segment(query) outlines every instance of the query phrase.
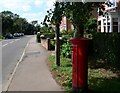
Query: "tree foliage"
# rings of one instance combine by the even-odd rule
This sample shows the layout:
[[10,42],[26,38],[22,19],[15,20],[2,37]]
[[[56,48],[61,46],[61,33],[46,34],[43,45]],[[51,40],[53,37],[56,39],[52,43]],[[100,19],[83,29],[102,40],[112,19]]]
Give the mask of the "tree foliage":
[[[10,11],[3,11],[0,13],[0,17],[2,18],[2,34],[5,35],[7,33],[12,33],[12,34],[16,32],[22,32],[26,34],[34,34],[35,31],[39,31],[40,26],[38,25],[37,22],[38,21],[32,21],[32,23],[28,23],[26,19],[25,18],[21,18],[19,15],[15,14]],[[37,25],[35,27],[35,24],[37,24]]]
[[[82,3],[84,2],[56,2],[55,5],[55,7],[53,11],[48,11],[48,15],[46,15],[44,22],[48,20],[53,24],[59,23],[60,25],[63,16],[66,16],[68,20],[70,20],[77,32],[76,31],[75,37],[83,37],[85,26],[85,25],[90,17],[91,16],[91,12],[93,9],[98,3],[90,2]],[[50,19],[51,17],[51,21]]]
[[74,26],[74,28],[75,28],[77,32],[76,31],[75,37],[83,37],[85,26],[86,22],[87,22],[91,15],[91,12],[96,5],[94,4],[96,3],[90,2],[85,2],[87,3],[79,2],[71,2],[73,3],[67,2],[65,5],[65,15],[71,22]]
[[76,35],[76,37],[83,37],[84,29],[85,25],[91,14],[89,13],[91,12],[93,7],[94,7],[94,3],[90,3],[76,2],[71,2],[73,3],[67,2],[55,2],[54,6],[55,6],[54,10],[52,12],[51,8],[48,12],[47,10],[48,15],[46,15],[44,20],[43,25],[47,26],[48,28],[49,24],[53,24],[55,25],[56,39],[56,63],[59,67],[60,65],[60,44],[59,37],[60,27],[61,21],[63,16],[66,16],[73,24],[77,32]]
[[64,12],[64,2],[56,2],[54,5],[55,7],[53,11],[50,9],[51,10],[47,11],[48,15],[46,15],[44,20],[43,25],[47,26],[48,28],[47,22],[49,22],[51,24],[55,25],[55,29],[56,43],[56,65],[59,66],[60,66],[60,42],[59,38],[60,32],[60,26],[61,22]]

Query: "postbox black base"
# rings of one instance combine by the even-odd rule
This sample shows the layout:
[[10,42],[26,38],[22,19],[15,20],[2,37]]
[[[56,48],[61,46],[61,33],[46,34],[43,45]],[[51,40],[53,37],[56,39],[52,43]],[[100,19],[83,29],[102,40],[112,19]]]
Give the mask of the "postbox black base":
[[88,93],[88,87],[80,88],[72,87],[72,93]]

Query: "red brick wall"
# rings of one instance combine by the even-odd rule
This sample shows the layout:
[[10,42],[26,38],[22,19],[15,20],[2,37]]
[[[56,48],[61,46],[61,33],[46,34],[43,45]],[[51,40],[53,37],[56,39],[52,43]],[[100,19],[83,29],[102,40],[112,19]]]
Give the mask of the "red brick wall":
[[117,0],[117,7],[119,11],[120,9],[120,0]]

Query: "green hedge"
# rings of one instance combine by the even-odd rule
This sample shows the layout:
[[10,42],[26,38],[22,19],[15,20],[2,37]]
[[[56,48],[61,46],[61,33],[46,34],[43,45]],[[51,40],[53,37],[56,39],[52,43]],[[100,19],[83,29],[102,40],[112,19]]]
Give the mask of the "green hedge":
[[[56,41],[54,39],[50,39],[50,48],[51,50],[55,50],[55,45]],[[62,48],[62,46],[64,43],[67,43],[67,41],[63,39],[61,40],[60,41],[60,48]],[[63,51],[62,49],[60,50]]]
[[39,43],[41,43],[40,37],[40,33],[37,33],[36,37],[36,41]]
[[120,67],[120,58],[119,60],[120,56],[120,33],[95,33],[93,36],[93,45],[95,60],[101,60],[106,63],[110,65],[110,66],[114,66],[118,68]]
[[4,39],[4,38],[0,33],[0,39]]
[[50,39],[50,50],[55,50],[55,40],[54,39]]
[[72,48],[71,50],[71,45],[70,41],[63,41],[61,52],[61,56],[62,55],[64,56],[62,57],[71,58]]
[[49,38],[54,39],[55,35],[54,33],[40,33],[40,34],[45,36],[45,38]]

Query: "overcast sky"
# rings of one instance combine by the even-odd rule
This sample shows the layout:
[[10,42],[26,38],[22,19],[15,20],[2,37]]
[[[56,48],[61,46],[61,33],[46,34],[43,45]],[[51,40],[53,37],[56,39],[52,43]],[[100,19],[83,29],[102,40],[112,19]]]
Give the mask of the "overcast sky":
[[39,24],[40,23],[43,21],[44,17],[47,13],[46,11],[49,9],[53,8],[53,4],[55,3],[52,3],[56,1],[54,0],[1,0],[0,3],[0,12],[5,10],[5,11],[7,10],[17,14],[21,16],[20,17],[26,18],[28,21],[29,22],[31,22],[33,20],[38,20]]

